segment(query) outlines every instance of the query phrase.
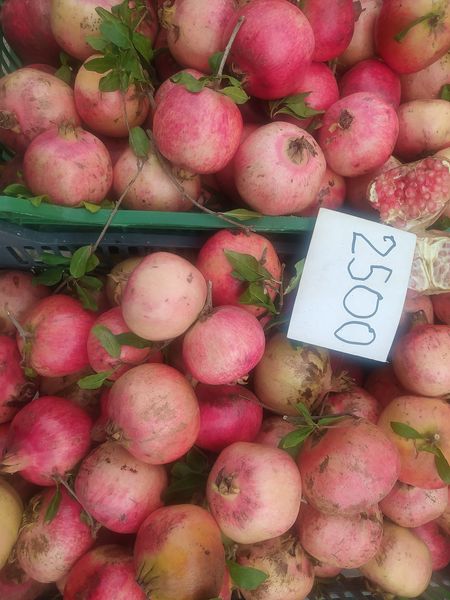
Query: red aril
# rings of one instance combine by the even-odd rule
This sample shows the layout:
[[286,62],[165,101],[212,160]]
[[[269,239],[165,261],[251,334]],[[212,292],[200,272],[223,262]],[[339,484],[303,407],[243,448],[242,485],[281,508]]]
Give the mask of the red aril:
[[233,44],[228,60],[235,74],[242,76],[245,88],[251,96],[264,99],[277,99],[294,93],[296,81],[300,73],[308,67],[312,59],[314,48],[314,34],[310,24],[302,12],[295,6],[286,1],[272,0],[252,0],[237,11],[224,30],[222,41],[224,48],[238,19],[243,16],[245,20]]
[[343,98],[334,104],[328,109],[323,118],[323,124],[319,131],[319,143],[324,153],[327,163],[332,170],[341,175],[351,177],[365,174],[382,166],[392,153],[398,134],[398,120],[394,107],[377,95],[364,92],[359,92]]
[[99,204],[106,196],[112,184],[112,164],[110,156],[105,146],[97,137],[86,131],[67,124],[61,124],[57,130],[53,128],[41,134],[33,140],[28,147],[24,157],[24,178],[29,188],[36,196],[45,195],[49,197],[49,201],[54,204],[73,207],[80,206],[85,202]]
[[377,423],[381,409],[377,401],[373,396],[363,389],[359,387],[352,387],[349,391],[336,394],[330,394],[325,402],[325,412],[328,414],[340,414],[345,413],[354,415],[356,417],[363,418],[373,423]]
[[432,567],[433,571],[438,571],[446,568],[450,562],[450,541],[445,532],[440,529],[436,520],[423,525],[412,529],[412,532],[422,540],[427,546],[430,552],[432,560]]
[[346,196],[346,186],[345,179],[341,176],[335,173],[329,168],[327,167],[322,179],[322,182],[314,202],[301,212],[301,216],[306,216],[315,217],[320,209],[321,208],[326,208],[336,210],[343,206]]
[[6,451],[1,462],[0,471],[7,473],[14,473],[19,472],[24,479],[41,486],[51,486],[55,484],[55,479],[63,477],[83,458],[90,448],[90,434],[92,426],[91,418],[84,411],[69,400],[53,396],[41,396],[20,410],[14,418],[10,426],[6,444]]
[[376,398],[380,406],[384,408],[394,399],[400,396],[408,395],[408,391],[404,388],[398,380],[391,364],[387,364],[387,365],[377,368],[370,372],[364,384],[366,391]]
[[243,386],[235,385],[226,385],[214,386],[199,384],[195,390],[199,402],[200,414],[200,430],[195,444],[203,449],[218,453],[226,447],[235,442],[253,442],[261,426],[263,414],[263,409],[256,396]]
[[438,294],[431,296],[431,299],[435,315],[438,320],[447,325],[450,326],[450,293],[444,293],[442,294]]
[[375,55],[374,40],[374,27],[376,19],[381,9],[382,0],[361,0],[353,4],[355,20],[354,30],[352,38],[346,50],[339,57],[339,64],[345,67],[350,67],[361,61],[371,58]]
[[10,421],[22,406],[31,400],[37,388],[34,383],[26,380],[21,364],[22,360],[16,344],[15,340],[6,336],[0,335],[0,424]]
[[438,60],[420,71],[413,73],[400,76],[401,86],[401,94],[402,102],[407,102],[415,100],[439,99],[443,87],[450,82],[450,53],[447,53]]
[[[280,122],[274,122],[263,126],[256,130],[241,144],[234,158],[235,170],[235,182],[240,195],[250,207],[266,215],[287,215],[301,212],[313,203],[319,191],[326,167],[324,155],[314,138],[304,130],[292,124]],[[272,168],[275,163],[277,168]]]
[[183,343],[183,360],[190,374],[200,382],[213,385],[229,384],[247,376],[252,369],[258,364],[264,352],[265,342],[264,331],[258,320],[247,311],[239,307],[226,305],[215,308],[212,312],[201,317],[185,335]]
[[344,74],[340,81],[339,85],[341,98],[359,92],[367,92],[380,95],[386,102],[390,103],[396,108],[400,105],[401,89],[399,76],[380,60],[374,59],[369,59],[360,62]]
[[435,519],[444,513],[448,502],[448,489],[445,487],[437,489],[425,489],[409,485],[401,482],[397,482],[391,491],[380,503],[380,507],[384,515],[394,522],[404,527],[418,527]]
[[395,148],[395,154],[404,160],[413,160],[446,148],[450,145],[450,130],[448,126],[450,119],[450,105],[446,100],[438,99],[416,100],[401,104],[398,110],[399,133]]
[[393,156],[390,156],[382,166],[367,174],[355,177],[346,178],[346,202],[358,211],[371,212],[373,213],[375,210],[369,201],[368,196],[369,187],[371,183],[376,177],[382,173],[400,165],[400,161]]

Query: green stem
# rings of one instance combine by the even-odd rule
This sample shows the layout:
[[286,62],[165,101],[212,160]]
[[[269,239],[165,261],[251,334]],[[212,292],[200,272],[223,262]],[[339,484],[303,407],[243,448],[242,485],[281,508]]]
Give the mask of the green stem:
[[435,17],[439,17],[440,15],[438,13],[430,12],[425,15],[414,20],[404,29],[394,36],[394,38],[397,42],[401,43],[406,36],[412,28],[425,21],[430,20]]

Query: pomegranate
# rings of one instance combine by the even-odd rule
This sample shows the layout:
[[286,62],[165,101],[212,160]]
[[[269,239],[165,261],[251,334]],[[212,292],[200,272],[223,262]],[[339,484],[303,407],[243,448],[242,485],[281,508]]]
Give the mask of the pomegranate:
[[258,320],[247,311],[239,307],[226,305],[218,307],[199,319],[185,335],[183,342],[183,360],[190,374],[200,382],[212,385],[218,385],[232,383],[244,377],[256,366],[263,356],[265,344],[264,330]]
[[118,138],[102,136],[98,136],[99,138],[104,144],[109,152],[113,168],[121,156],[129,147],[129,141],[128,137],[124,138]]
[[24,525],[19,535],[16,546],[16,555],[21,568],[32,578],[43,583],[55,582],[68,572],[77,559],[90,549],[95,541],[89,526],[82,518],[83,509],[80,504],[71,497],[65,489],[60,489],[61,500],[57,512],[49,522],[47,512],[56,492],[54,487],[31,499],[25,514]]
[[396,108],[400,105],[401,87],[399,76],[390,69],[387,65],[376,59],[369,59],[360,62],[344,74],[339,83],[341,98],[358,92],[366,92],[380,95],[386,102],[390,103]]
[[431,296],[432,305],[433,305],[434,312],[438,320],[447,325],[450,326],[450,293],[444,293]]
[[288,422],[279,416],[269,416],[264,419],[259,432],[253,441],[259,444],[276,448],[279,447],[281,439],[289,433],[295,430],[296,426],[293,424]]
[[398,596],[413,598],[420,596],[427,589],[432,573],[432,562],[430,553],[425,543],[420,540],[409,530],[385,521],[381,547],[375,556],[359,569],[369,581],[379,587],[383,591]]
[[[142,169],[137,178],[124,197],[123,202],[123,208],[141,210],[176,211],[189,211],[194,206],[177,188],[165,172],[156,155],[150,151]],[[139,160],[130,147],[121,154],[114,168],[114,180],[113,189],[118,198],[124,191],[131,180],[135,177],[138,167]],[[179,182],[187,194],[198,201],[200,195],[201,185],[199,176],[177,167],[170,166],[172,174]]]
[[134,550],[134,560],[138,582],[151,600],[178,600],[182,598],[211,598],[217,595],[222,588],[225,572],[225,557],[219,528],[209,513],[198,506],[184,504],[159,508],[147,518],[139,529]]
[[384,408],[394,399],[400,396],[408,394],[407,390],[403,387],[397,379],[391,364],[388,364],[371,371],[366,380],[364,386],[367,392],[374,396],[381,407]]
[[161,11],[161,19],[163,26],[167,28],[167,40],[169,49],[172,55],[180,64],[197,69],[206,73],[210,73],[209,59],[213,54],[224,49],[226,44],[222,40],[223,30],[234,15],[236,3],[232,0],[211,0],[206,4],[198,0],[174,0],[170,2],[164,2]]
[[154,252],[143,259],[130,276],[121,300],[123,318],[131,331],[144,338],[154,341],[161,341],[177,337],[185,332],[194,322],[198,317],[205,303],[207,294],[207,286],[203,275],[188,261],[174,254],[165,252]]
[[355,22],[353,36],[347,48],[339,58],[339,64],[347,67],[351,67],[359,62],[373,57],[375,53],[374,44],[374,25],[381,8],[382,0],[360,0],[354,3],[355,17]]
[[439,527],[436,521],[433,521],[413,529],[412,528],[413,533],[419,537],[427,546],[430,552],[432,560],[432,567],[433,571],[441,570],[446,568],[450,562],[450,541],[448,537]]
[[112,165],[110,156],[104,144],[92,134],[79,128],[65,124],[56,129],[51,129],[41,134],[33,140],[27,149],[24,158],[24,175],[27,185],[35,195],[47,195],[53,204],[65,206],[80,206],[84,202],[98,204],[104,199],[112,184]]
[[245,88],[251,96],[264,99],[277,99],[294,93],[295,82],[299,74],[307,68],[311,62],[315,44],[313,30],[303,13],[295,6],[287,2],[279,2],[279,0],[253,0],[240,8],[224,30],[222,41],[224,47],[238,19],[244,16],[245,20],[237,35],[228,58],[229,63],[236,74],[242,76]]
[[92,374],[91,369],[87,369],[82,372],[62,377],[50,378],[44,377],[39,379],[39,390],[41,395],[52,396],[57,396],[65,398],[77,405],[87,412],[91,417],[95,418],[98,416],[99,402],[101,391],[100,389],[89,390],[80,388],[78,384],[78,380],[89,374]]
[[235,167],[235,182],[240,195],[250,207],[264,214],[271,215],[282,215],[298,213],[313,203],[319,191],[326,168],[326,163],[322,151],[312,136],[295,125],[281,122],[273,122],[261,127],[251,134],[240,146],[234,159]]
[[154,63],[156,71],[160,81],[165,81],[180,71],[182,68],[180,64],[176,62],[169,50],[168,45],[168,30],[162,27],[158,32],[155,40],[154,47],[155,50],[159,50],[159,52],[154,58]]
[[227,96],[207,87],[198,93],[192,93],[183,86],[177,84],[172,88],[158,101],[153,119],[153,134],[157,145],[162,154],[171,162],[195,173],[206,174],[219,171],[231,160],[239,145],[241,136],[243,123],[241,115],[235,103]]
[[0,456],[3,456],[6,446],[7,438],[9,430],[9,423],[4,423],[0,424]]
[[342,421],[322,435],[318,440],[309,438],[300,452],[298,462],[303,483],[304,496],[313,507],[325,513],[350,516],[364,512],[376,504],[389,493],[398,478],[400,470],[400,461],[397,449],[387,436],[375,425],[362,419]]
[[72,89],[60,79],[54,76],[35,69],[27,68],[22,68],[0,79],[0,142],[19,152],[24,152],[32,140],[41,133],[56,125],[57,126],[66,122],[76,125],[80,125],[80,120],[76,112]]
[[199,402],[200,412],[200,430],[195,444],[203,449],[218,453],[232,443],[241,441],[252,442],[255,438],[261,426],[263,414],[263,410],[256,396],[249,390],[242,386],[236,385],[230,385],[212,386],[200,384],[196,387],[196,394]]
[[59,47],[51,31],[50,24],[50,10],[51,0],[5,0],[2,5],[1,12],[1,23],[4,36],[6,40],[25,64],[35,62],[48,63],[54,65],[58,65]]
[[407,102],[415,100],[421,100],[436,99],[440,97],[441,90],[444,85],[449,83],[450,77],[450,53],[447,53],[438,60],[422,70],[414,73],[403,75],[400,77],[402,102]]
[[15,340],[5,336],[0,336],[0,424],[5,423],[11,420],[21,407],[31,399],[35,392],[35,386],[32,382],[27,382],[21,364],[21,357],[16,344]]
[[301,401],[309,408],[320,403],[325,395],[330,390],[332,376],[328,352],[324,349],[292,342],[282,333],[277,333],[267,343],[265,353],[255,370],[254,379],[254,387],[256,395],[264,406],[277,413],[286,415],[299,416],[295,405]]
[[337,210],[342,207],[346,198],[346,186],[345,179],[341,176],[335,173],[328,167],[327,167],[318,193],[313,204],[309,205],[305,210],[301,211],[301,216],[308,216],[315,217],[320,209],[321,208],[325,208]]
[[0,572],[0,597],[10,600],[34,600],[49,591],[49,585],[38,582],[29,577],[20,567],[16,562],[10,562]]
[[271,299],[275,299],[281,276],[281,264],[276,251],[270,241],[262,236],[252,232],[246,232],[222,230],[210,237],[200,250],[197,260],[196,265],[207,281],[211,281],[213,306],[230,305],[239,306],[257,316],[265,312],[265,308],[252,305],[244,305],[240,303],[239,299],[247,287],[240,280],[233,276],[234,269],[225,252],[230,251],[252,256],[261,263],[271,276],[273,280],[270,286],[266,284],[266,290]]
[[0,570],[4,567],[17,540],[21,525],[23,508],[22,500],[14,488],[4,479],[0,477],[0,523],[2,531],[2,535],[0,549]]
[[348,413],[358,417],[363,418],[373,423],[377,423],[381,409],[376,398],[360,387],[353,387],[350,391],[329,395],[325,404],[325,410],[327,414],[335,414]]
[[161,497],[167,485],[167,475],[165,469],[161,466],[155,466],[144,463],[132,456],[129,452],[119,445],[111,442],[106,442],[90,453],[82,462],[75,480],[75,491],[81,503],[91,516],[108,529],[120,533],[135,533],[147,516],[162,505]]
[[365,374],[364,373],[363,364],[356,360],[355,357],[336,351],[330,351],[330,361],[332,372],[337,374],[344,375],[351,379],[357,386],[362,386]]
[[397,333],[397,335],[403,335],[417,323],[424,323],[433,324],[434,320],[433,305],[429,296],[419,294],[413,290],[408,289]]
[[399,132],[394,154],[405,160],[413,160],[432,153],[450,146],[450,104],[445,100],[438,99],[416,100],[401,104],[398,110]]
[[371,183],[378,175],[402,164],[394,156],[390,156],[382,166],[367,174],[346,179],[346,201],[355,209],[366,212],[374,212],[375,210],[368,199],[368,191]]
[[107,277],[105,287],[108,300],[112,306],[121,304],[122,296],[125,290],[126,285],[131,274],[134,270],[142,261],[142,257],[130,257],[114,265]]
[[364,92],[360,92],[346,96],[331,106],[326,112],[323,118],[323,124],[319,132],[319,143],[324,153],[328,166],[337,173],[344,176],[351,177],[362,175],[381,167],[392,153],[398,134],[398,120],[394,107],[376,94]]
[[[392,401],[382,412],[378,423],[379,427],[384,433],[396,446],[400,455],[401,466],[398,479],[404,483],[427,489],[437,489],[446,487],[437,470],[434,459],[434,455],[428,452],[420,451],[421,447],[427,444],[435,445],[440,448],[447,461],[450,461],[450,407],[444,400],[410,395],[400,397]],[[405,439],[391,429],[393,422],[404,424],[414,429],[426,437],[422,440]]]
[[[286,532],[295,522],[300,506],[302,487],[300,475],[294,461],[287,453],[280,449],[249,442],[237,442],[222,450],[209,475],[207,486],[207,498],[210,511],[224,534],[236,542],[244,544],[254,543],[270,539]],[[282,488],[283,494],[278,493]]]
[[333,578],[339,575],[341,571],[340,567],[335,567],[331,565],[324,564],[317,561],[317,563],[314,567],[314,574],[316,578],[324,579]]
[[18,336],[18,345],[26,364],[34,370],[37,374],[48,377],[58,377],[80,372],[89,365],[86,345],[89,332],[95,320],[95,315],[83,309],[80,302],[70,297],[63,295],[54,295],[40,301],[26,315],[22,322],[22,326],[29,336],[25,340]]
[[401,74],[417,72],[425,68],[443,56],[450,49],[450,8],[446,0],[439,0],[435,2],[431,0],[384,0],[376,23],[375,34],[375,41],[377,52],[393,70]]
[[241,590],[241,594],[245,600],[258,600],[263,593],[264,600],[304,600],[312,590],[314,579],[314,571],[311,561],[297,540],[292,535],[285,535],[248,546],[243,546],[238,549],[236,560],[241,566],[260,570],[268,576],[267,580],[255,590]]
[[6,451],[2,460],[0,470],[6,473],[20,472],[21,476],[26,480],[41,486],[52,486],[55,482],[55,478],[62,477],[76,465],[87,452],[90,446],[90,432],[92,425],[91,418],[80,408],[67,399],[49,396],[42,396],[34,400],[19,411],[11,423],[6,445]]
[[306,503],[301,507],[298,523],[298,533],[300,542],[308,553],[323,563],[341,568],[357,568],[372,558],[378,551],[381,544],[383,532],[383,518],[378,506],[370,507],[366,512],[351,516],[331,515],[322,513]]
[[450,326],[442,325],[428,325],[424,324],[415,327],[398,341],[393,350],[393,364],[395,373],[401,384],[410,391],[416,394],[426,396],[442,396],[450,393],[450,372],[448,368],[450,352]]
[[81,597],[85,600],[109,600],[113,598],[117,600],[145,600],[146,596],[135,580],[133,557],[126,549],[118,545],[107,545],[94,548],[81,557],[73,566],[69,572],[64,589],[64,600],[77,600]]
[[171,367],[161,364],[145,364],[133,368],[119,378],[111,389],[106,406],[106,412],[109,419],[107,430],[108,435],[123,446],[136,458],[146,463],[155,465],[169,463],[179,458],[192,447],[198,434],[200,421],[198,404],[194,391],[184,376]]
[[448,502],[446,510],[444,512],[437,520],[439,526],[449,537],[450,533],[450,486],[449,489],[449,502]]
[[398,482],[391,491],[380,503],[380,507],[384,514],[395,523],[404,527],[418,527],[438,518],[445,511],[448,501],[448,489],[444,487],[439,489],[425,489]]
[[312,57],[314,61],[327,61],[338,56],[347,49],[353,36],[355,21],[354,15],[353,0],[334,0],[327,3],[326,11],[324,13],[324,7],[320,0],[303,0],[301,3],[301,8],[311,25],[313,30],[315,42],[315,48]]
[[76,76],[74,87],[74,98],[77,111],[84,123],[96,133],[114,137],[128,136],[128,129],[143,124],[149,111],[149,101],[147,96],[144,92],[137,89],[135,85],[129,86],[125,93],[121,91],[102,92],[99,88],[100,80],[109,73],[99,73],[89,70],[86,66],[88,62],[102,57],[96,54],[91,56],[80,68]]

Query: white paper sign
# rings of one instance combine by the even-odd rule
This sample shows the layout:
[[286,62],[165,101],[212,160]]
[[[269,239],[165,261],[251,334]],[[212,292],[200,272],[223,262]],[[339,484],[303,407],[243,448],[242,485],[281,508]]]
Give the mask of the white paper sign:
[[354,355],[380,361],[386,361],[398,326],[406,295],[417,237],[411,233],[327,209],[321,209],[317,219],[299,287],[288,331],[288,338],[295,340]]

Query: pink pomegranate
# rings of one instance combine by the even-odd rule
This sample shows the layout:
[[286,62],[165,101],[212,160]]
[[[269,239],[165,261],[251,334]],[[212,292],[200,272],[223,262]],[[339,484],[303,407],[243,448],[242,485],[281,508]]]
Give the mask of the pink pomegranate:
[[344,74],[339,83],[341,98],[358,92],[366,92],[380,95],[386,102],[390,103],[396,108],[400,105],[401,88],[399,76],[380,60],[374,59],[370,59],[360,62]]
[[169,463],[179,458],[192,447],[198,434],[200,422],[198,403],[194,391],[184,376],[171,367],[161,364],[145,364],[133,368],[116,381],[111,389],[106,407],[108,418],[107,432],[110,438],[118,442],[136,458],[146,463],[155,465]]
[[415,394],[426,396],[443,396],[450,393],[450,372],[448,368],[448,358],[450,354],[450,326],[442,325],[418,325],[400,339],[394,347],[393,356],[393,364],[395,373],[402,385]]
[[418,527],[438,518],[445,511],[448,501],[448,489],[444,487],[439,489],[425,489],[398,482],[391,491],[380,503],[380,507],[384,515],[399,525],[410,528],[413,527]]
[[41,133],[56,125],[57,126],[66,122],[76,125],[80,125],[80,118],[76,112],[72,89],[60,79],[54,76],[35,69],[27,68],[22,68],[0,79],[0,141],[17,152],[24,152],[32,140]]
[[436,61],[450,49],[450,7],[446,1],[433,2],[433,0],[384,0],[382,7],[376,23],[375,34],[375,42],[378,55],[394,70],[402,74],[420,71]]
[[381,407],[384,408],[394,399],[400,396],[408,395],[407,391],[398,380],[391,364],[387,364],[370,372],[364,384],[364,387],[368,393],[375,397]]
[[[134,561],[138,583],[152,600],[187,598],[211,598],[217,595],[222,587],[225,574],[225,555],[219,528],[209,513],[205,509],[192,505],[180,505],[163,507],[152,513],[144,522],[139,530],[134,549]],[[158,573],[156,580],[154,573]]]
[[[295,125],[279,122],[274,122],[261,127],[251,134],[239,147],[234,160],[236,185],[240,195],[250,207],[264,214],[271,215],[284,215],[300,212],[313,203],[319,191],[326,167],[325,158],[319,146],[312,136]],[[277,165],[276,170],[272,165]]]
[[10,600],[35,600],[44,593],[49,591],[50,586],[36,581],[28,576],[16,562],[10,562],[0,572],[0,597]]
[[348,391],[336,394],[332,394],[326,399],[325,409],[327,414],[340,414],[344,413],[353,415],[357,417],[363,418],[371,422],[376,424],[380,415],[381,409],[376,398],[360,387],[354,387]]
[[[165,172],[156,155],[150,152],[139,175],[124,197],[122,204],[124,208],[140,210],[179,211],[190,211],[194,206],[176,187]],[[130,182],[135,177],[138,167],[138,159],[131,148],[127,148],[119,158],[114,168],[114,180],[113,187],[116,197],[120,197]],[[173,175],[188,195],[198,200],[200,195],[201,185],[199,176],[174,166],[170,166]]]
[[340,567],[335,567],[331,565],[324,564],[317,561],[319,563],[314,566],[314,574],[316,578],[325,579],[333,578],[339,575],[341,571]]
[[132,85],[124,93],[119,90],[110,92],[102,92],[99,88],[100,80],[108,73],[97,73],[86,68],[86,64],[102,56],[93,54],[80,68],[75,79],[74,90],[75,105],[78,113],[85,124],[96,133],[114,137],[128,136],[128,129],[142,124],[146,119],[149,108],[149,101],[147,95]]
[[242,590],[242,595],[245,600],[258,600],[264,593],[264,600],[304,600],[311,591],[314,583],[314,569],[309,557],[295,538],[291,535],[286,535],[254,544],[240,547],[235,558],[240,566],[257,569],[268,575],[268,579],[260,586],[254,590]]
[[301,216],[308,216],[315,217],[320,209],[321,208],[326,208],[336,210],[342,207],[346,198],[346,186],[345,179],[341,176],[335,173],[329,168],[327,167],[318,193],[313,203],[300,213]]
[[235,74],[243,77],[244,85],[250,95],[264,99],[277,99],[294,93],[295,82],[298,78],[298,74],[307,68],[312,59],[314,48],[314,34],[311,26],[302,12],[294,5],[276,0],[254,0],[240,8],[224,30],[222,40],[224,48],[239,17],[246,18],[233,44],[228,60]]
[[331,368],[333,373],[339,376],[343,374],[351,379],[358,386],[362,386],[365,374],[364,372],[363,365],[353,357],[343,353],[335,351],[329,352]]
[[214,53],[222,51],[227,43],[222,41],[223,30],[234,15],[236,5],[233,0],[211,0],[206,4],[198,0],[175,0],[170,3],[164,3],[161,12],[161,19],[163,26],[167,28],[167,38],[169,50],[177,62],[183,65],[197,69],[206,73],[210,73],[209,59]]
[[382,166],[392,153],[398,134],[398,120],[394,107],[376,94],[363,92],[359,92],[341,99],[328,109],[323,118],[323,124],[319,132],[319,143],[323,151],[329,167],[339,174],[348,177],[352,177],[368,173]]
[[195,173],[206,174],[219,171],[230,161],[239,146],[243,123],[241,115],[235,103],[228,97],[210,88],[204,88],[200,93],[192,93],[182,85],[176,85],[159,100],[153,118],[153,133],[157,145],[162,154],[170,161]]
[[421,595],[429,585],[432,573],[432,561],[430,553],[425,543],[420,540],[412,531],[385,521],[381,546],[377,555],[360,568],[361,573],[373,584],[390,594],[410,598],[415,598]]
[[312,57],[314,61],[327,61],[337,57],[346,50],[352,38],[354,29],[355,21],[353,4],[353,0],[334,0],[327,3],[326,11],[324,11],[324,6],[320,0],[303,0],[301,3],[301,9],[308,19],[312,27],[315,41],[315,48]]
[[377,506],[371,507],[365,512],[351,516],[331,515],[320,512],[312,506],[306,504],[301,507],[298,523],[298,533],[300,542],[306,551],[321,562],[341,568],[357,568],[372,558],[378,551],[381,544],[383,532],[383,515]]
[[438,99],[416,100],[401,104],[398,110],[399,132],[394,154],[405,160],[413,160],[450,146],[450,129],[448,125],[450,118],[450,104],[445,100]]
[[[409,395],[400,397],[392,401],[383,411],[378,422],[378,426],[397,448],[400,456],[401,467],[398,478],[401,482],[426,489],[433,489],[446,488],[446,484],[441,478],[437,470],[433,453],[420,451],[421,447],[427,444],[436,445],[448,461],[450,460],[450,406],[442,399]],[[422,440],[406,439],[393,431],[391,423],[401,423],[413,428],[426,437]]]
[[16,556],[21,567],[32,578],[43,583],[54,582],[68,572],[77,559],[90,549],[94,542],[94,538],[89,526],[82,518],[83,509],[80,504],[71,497],[65,489],[60,489],[61,500],[56,514],[50,522],[46,519],[48,509],[56,492],[55,488],[51,488],[30,501],[26,514],[25,527],[21,530],[16,546]]
[[247,442],[237,442],[224,449],[217,459],[209,475],[207,486],[207,498],[210,510],[224,534],[236,542],[246,544],[264,541],[285,533],[295,522],[300,506],[302,484],[298,470],[292,458],[284,450]]
[[31,336],[25,340],[18,336],[18,345],[27,366],[32,368],[39,375],[50,377],[58,377],[77,373],[88,367],[89,363],[86,345],[89,332],[96,318],[94,314],[83,309],[80,302],[70,297],[63,295],[54,295],[42,300],[30,310],[22,321],[22,328]]
[[265,312],[265,308],[252,305],[244,305],[240,303],[239,299],[247,287],[233,275],[234,269],[226,254],[229,251],[252,256],[269,272],[273,280],[266,285],[266,290],[271,299],[275,299],[281,276],[281,264],[276,251],[270,241],[262,236],[252,232],[247,233],[238,231],[221,230],[210,237],[200,250],[197,260],[196,265],[207,281],[211,281],[213,306],[230,305],[236,305],[257,316]]
[[185,335],[183,343],[183,359],[186,366],[191,375],[200,382],[212,385],[218,385],[232,383],[246,376],[260,361],[264,352],[265,344],[264,330],[258,320],[247,311],[239,307],[226,305],[215,308],[212,312],[201,317]]
[[433,305],[434,312],[438,320],[447,325],[450,326],[450,293],[444,293],[431,296],[432,305]]
[[164,252],[154,252],[144,258],[134,270],[129,278],[121,300],[123,318],[132,331],[143,338],[155,341],[161,341],[177,337],[182,334],[195,322],[204,306],[207,295],[207,284],[201,273],[187,260],[175,254]]
[[253,442],[261,426],[263,414],[263,410],[256,396],[249,390],[242,386],[236,385],[229,385],[214,386],[199,384],[195,390],[199,402],[200,412],[200,430],[195,444],[203,449],[218,453],[226,447],[235,442]]
[[375,53],[374,42],[374,25],[381,8],[382,0],[361,0],[358,2],[354,3],[355,21],[353,36],[346,50],[339,57],[339,64],[347,67],[351,67],[359,62],[373,57]]
[[440,97],[442,87],[449,82],[450,72],[450,55],[449,52],[423,70],[413,73],[400,76],[402,96],[402,102],[407,102],[415,100],[419,100],[436,99]]
[[167,475],[164,467],[147,464],[135,458],[124,448],[112,442],[107,442],[99,446],[86,457],[82,462],[75,480],[75,491],[81,503],[91,516],[104,526],[113,531],[120,533],[135,533],[147,516],[162,505],[161,497],[167,485]]
[[7,440],[9,429],[10,423],[4,423],[0,424],[0,458],[4,454],[6,447]]
[[137,257],[130,257],[114,265],[107,277],[105,287],[106,292],[109,303],[113,306],[120,305],[129,277],[136,267],[144,259]]
[[36,137],[29,146],[24,156],[24,175],[27,185],[35,195],[47,195],[50,199],[51,203],[64,206],[80,206],[84,202],[99,204],[106,196],[112,184],[112,165],[110,156],[104,144],[92,134],[79,128],[65,124],[56,129],[51,129]]
[[32,399],[37,387],[31,382],[27,382],[21,364],[21,357],[14,339],[0,335],[0,424],[10,421],[22,406]]
[[155,56],[154,61],[155,68],[160,81],[165,81],[177,73],[182,69],[181,65],[174,59],[168,47],[168,30],[162,27],[158,32],[154,44],[154,49],[160,52]]
[[25,64],[35,62],[58,64],[59,47],[51,31],[50,20],[51,0],[5,0],[1,9],[1,20],[2,30],[5,38],[15,52]]
[[450,536],[450,486],[449,489],[449,501],[447,505],[447,507],[443,514],[437,519],[439,527],[448,535],[446,536]]
[[399,454],[395,446],[383,432],[375,425],[362,419],[341,421],[318,439],[308,439],[300,453],[298,462],[302,479],[304,496],[311,505],[322,512],[344,516],[351,516],[366,511],[377,503],[389,493],[398,477],[400,470]]
[[419,537],[427,546],[430,552],[432,559],[432,567],[433,571],[438,571],[446,568],[450,562],[450,541],[448,537],[439,527],[436,521],[433,521],[423,525],[412,529],[413,533]]
[[122,138],[118,138],[102,136],[98,136],[100,140],[104,143],[110,155],[113,168],[121,156],[129,147],[129,142],[128,137]]
[[56,478],[65,476],[83,457],[88,452],[90,445],[91,418],[84,411],[69,400],[53,396],[41,396],[20,410],[14,418],[10,426],[6,444],[6,451],[1,461],[0,470],[5,473],[14,473],[19,472],[24,479],[41,486],[53,486]]
[[368,193],[371,182],[379,175],[401,164],[394,156],[390,156],[382,166],[367,174],[355,177],[346,178],[346,201],[354,208],[358,210],[368,212],[374,212],[374,208],[368,199]]
[[405,334],[406,332],[418,322],[423,323],[433,324],[434,320],[433,306],[430,298],[431,297],[419,294],[413,290],[408,289],[397,332],[397,336]]
[[295,425],[288,422],[279,416],[269,416],[264,419],[258,434],[255,438],[253,442],[267,446],[278,448],[282,438],[296,429]]
[[87,341],[87,349],[90,365],[95,372],[114,371],[107,379],[115,380],[132,367],[140,363],[145,361],[150,352],[150,348],[138,348],[123,344],[120,348],[120,352],[118,356],[112,356],[101,343],[101,331],[96,335],[96,327],[105,327],[114,335],[131,332],[124,321],[119,307],[115,307],[103,313],[95,322],[89,334]]

